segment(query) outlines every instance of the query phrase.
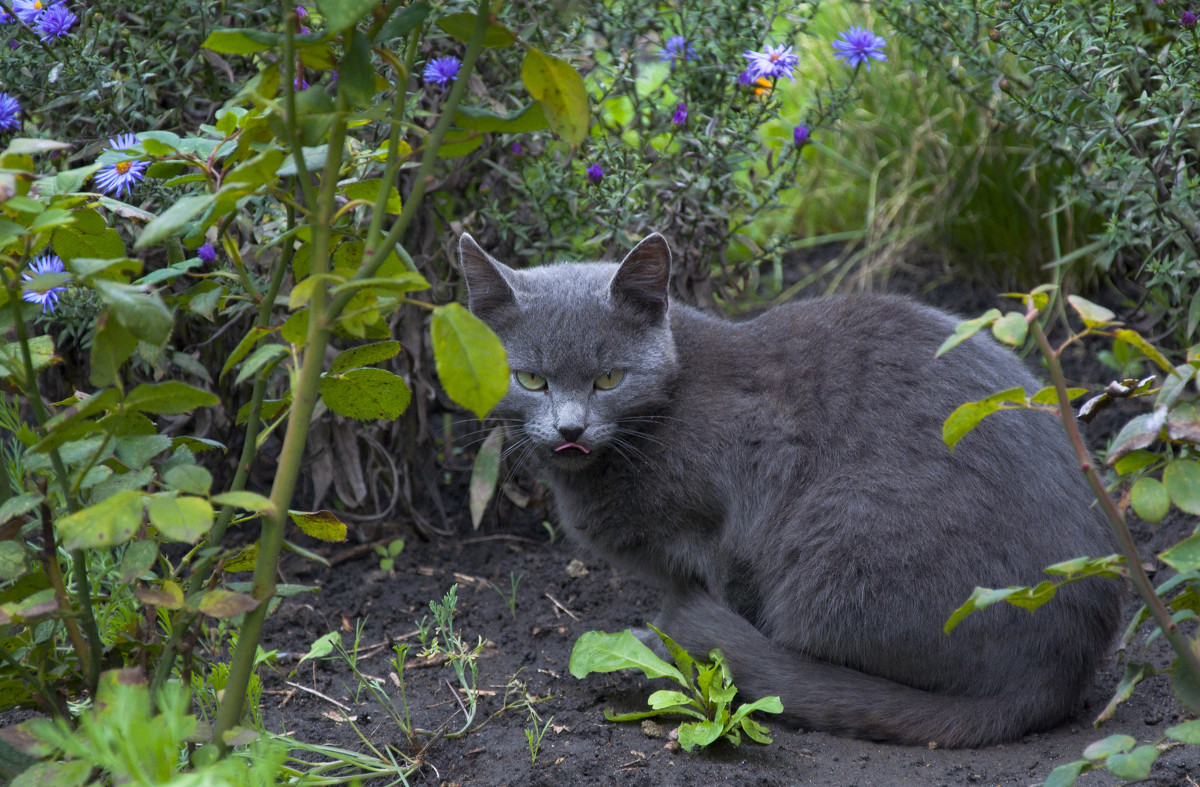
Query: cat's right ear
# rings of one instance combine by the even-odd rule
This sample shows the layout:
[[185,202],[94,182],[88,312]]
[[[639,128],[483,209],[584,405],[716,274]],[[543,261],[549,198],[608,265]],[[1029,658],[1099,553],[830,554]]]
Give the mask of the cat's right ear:
[[512,274],[512,270],[486,253],[469,234],[463,233],[460,238],[459,247],[460,265],[467,285],[468,295],[468,307],[473,314],[486,322],[500,308],[515,303],[515,294],[508,277]]
[[652,233],[640,242],[622,261],[610,284],[610,292],[612,296],[634,306],[657,321],[665,315],[668,304],[668,289],[671,267],[671,250],[666,240],[660,233]]

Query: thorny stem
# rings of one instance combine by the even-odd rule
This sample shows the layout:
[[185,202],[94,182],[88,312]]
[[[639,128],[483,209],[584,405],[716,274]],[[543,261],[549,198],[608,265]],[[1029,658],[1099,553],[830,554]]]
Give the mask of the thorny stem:
[[1073,414],[1058,353],[1051,347],[1039,322],[1035,318],[1029,324],[1047,364],[1058,398],[1060,419],[1086,479],[1111,526],[1125,560],[1129,575],[1136,591],[1140,596],[1179,658],[1181,667],[1187,672],[1193,685],[1200,685],[1200,658],[1192,649],[1158,596],[1145,571],[1124,516],[1105,487],[1084,442]]

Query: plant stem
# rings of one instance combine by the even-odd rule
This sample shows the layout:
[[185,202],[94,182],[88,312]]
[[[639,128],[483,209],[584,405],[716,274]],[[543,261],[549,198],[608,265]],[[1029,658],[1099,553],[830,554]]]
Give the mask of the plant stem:
[[1193,651],[1187,638],[1181,633],[1157,594],[1141,564],[1141,560],[1124,516],[1105,487],[1075,421],[1058,353],[1052,349],[1037,319],[1030,321],[1030,327],[1048,364],[1049,371],[1057,392],[1060,419],[1083,472],[1113,531],[1125,560],[1132,584],[1179,658],[1179,666],[1187,672],[1193,685],[1200,685],[1200,657]]
[[[332,322],[324,312],[329,291],[325,285],[314,288],[310,304],[310,317],[302,361],[293,386],[293,398],[280,458],[270,496],[272,509],[264,514],[251,593],[260,605],[246,614],[231,663],[225,692],[218,708],[213,740],[223,754],[227,748],[223,736],[241,717],[266,614],[275,590],[275,577],[291,501],[303,460],[306,439],[318,396],[318,388]],[[308,207],[314,212],[310,277],[321,277],[329,271],[331,230],[330,220],[336,208],[334,201],[347,124],[346,101],[339,90],[335,117],[330,133],[328,153],[316,203]],[[289,116],[287,123],[292,126],[296,121]]]

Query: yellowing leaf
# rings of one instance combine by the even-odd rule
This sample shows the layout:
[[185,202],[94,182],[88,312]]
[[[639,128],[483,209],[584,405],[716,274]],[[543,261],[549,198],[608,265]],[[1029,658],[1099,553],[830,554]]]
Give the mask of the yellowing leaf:
[[521,76],[526,88],[533,97],[542,102],[546,119],[554,133],[572,145],[580,145],[587,135],[590,116],[589,101],[583,79],[569,64],[557,57],[543,53],[530,47],[522,66]]
[[328,542],[337,542],[346,540],[346,525],[339,520],[333,513],[325,510],[312,512],[288,511],[289,515],[294,523],[305,533],[310,536]]

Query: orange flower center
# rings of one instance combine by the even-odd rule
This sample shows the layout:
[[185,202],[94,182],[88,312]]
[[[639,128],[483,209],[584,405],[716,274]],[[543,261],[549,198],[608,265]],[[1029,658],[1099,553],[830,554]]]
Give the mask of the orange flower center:
[[37,0],[34,4],[34,8],[37,10],[42,10],[43,6],[41,0]]
[[132,165],[132,161],[121,161],[116,164],[115,168],[118,174],[124,175],[129,171]]
[[772,83],[763,77],[759,77],[754,83],[754,92],[756,97],[761,97],[762,95],[770,93],[772,89]]

